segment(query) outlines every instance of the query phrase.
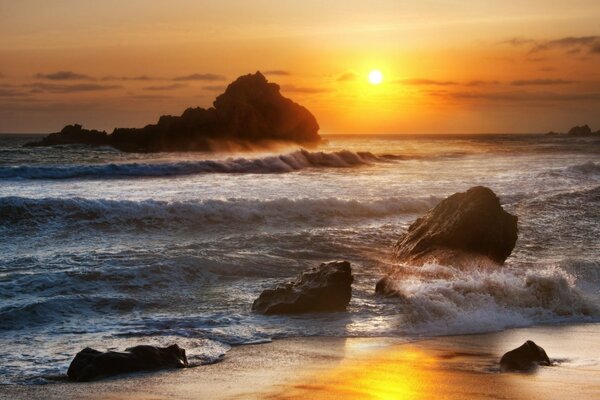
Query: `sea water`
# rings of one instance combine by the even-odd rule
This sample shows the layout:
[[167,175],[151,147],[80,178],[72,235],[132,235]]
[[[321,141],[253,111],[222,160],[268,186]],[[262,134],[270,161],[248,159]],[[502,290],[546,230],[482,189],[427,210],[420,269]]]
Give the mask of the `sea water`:
[[[0,383],[46,383],[65,372],[72,357],[84,347],[119,350],[135,344],[178,344],[186,349],[192,365],[218,361],[232,346],[294,336],[392,336],[409,338],[492,331],[519,326],[600,321],[600,139],[535,135],[331,136],[316,149],[285,147],[253,153],[123,153],[113,149],[76,146],[26,148],[21,145],[38,137],[29,135],[1,135],[0,140]],[[480,184],[495,190],[504,208],[519,217],[519,240],[503,267],[487,269],[430,264],[395,282],[402,296],[394,299],[375,296],[374,285],[393,265],[392,247],[412,221],[452,193],[463,191]],[[348,312],[286,316],[263,316],[251,312],[251,304],[261,291],[292,279],[303,270],[328,260],[349,260],[356,276]]]

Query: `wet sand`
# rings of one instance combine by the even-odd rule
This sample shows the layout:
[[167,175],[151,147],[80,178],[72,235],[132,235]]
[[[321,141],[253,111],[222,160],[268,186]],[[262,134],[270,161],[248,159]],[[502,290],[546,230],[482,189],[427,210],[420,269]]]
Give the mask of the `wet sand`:
[[[1,399],[228,399],[536,399],[600,399],[600,323],[562,326],[542,326],[478,335],[451,336],[407,342],[397,338],[298,338],[279,340],[267,344],[243,346],[232,349],[221,363],[182,370],[137,374],[89,383],[58,383],[34,386],[0,386]],[[531,373],[500,373],[496,364],[503,353],[520,345],[529,338],[544,347],[555,365],[551,367],[541,367]]]

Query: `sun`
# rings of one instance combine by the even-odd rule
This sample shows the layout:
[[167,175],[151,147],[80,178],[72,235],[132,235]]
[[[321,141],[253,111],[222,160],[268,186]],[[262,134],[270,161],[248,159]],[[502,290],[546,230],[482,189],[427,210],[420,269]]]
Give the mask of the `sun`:
[[383,77],[382,73],[378,70],[373,70],[369,73],[368,78],[369,82],[374,85],[377,85],[381,83],[383,79]]

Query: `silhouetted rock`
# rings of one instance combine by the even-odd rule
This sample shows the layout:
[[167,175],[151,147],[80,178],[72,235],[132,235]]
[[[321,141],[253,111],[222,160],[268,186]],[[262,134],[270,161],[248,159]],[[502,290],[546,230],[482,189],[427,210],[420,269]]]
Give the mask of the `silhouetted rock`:
[[584,125],[582,126],[576,126],[570,129],[567,134],[571,136],[592,136],[593,134],[591,129],[588,125]]
[[323,263],[304,272],[293,282],[282,285],[276,288],[263,291],[259,297],[252,305],[252,310],[265,314],[289,314],[313,312],[341,311],[345,310],[351,298],[351,285],[353,281],[350,262],[345,261],[336,261],[327,263]]
[[91,130],[83,129],[81,125],[77,124],[65,126],[60,132],[51,134],[44,138],[38,142],[31,142],[24,145],[27,146],[47,146],[73,144],[82,144],[94,146],[98,146],[109,145],[109,137],[107,133],[103,131]]
[[454,194],[442,201],[425,215],[412,223],[405,234],[399,239],[394,249],[395,256],[398,261],[413,264],[420,264],[435,260],[444,264],[464,263],[476,258],[481,260],[482,257],[500,265],[511,253],[517,239],[517,217],[503,210],[498,198],[491,189],[480,186],[470,188],[467,192]]
[[552,365],[544,349],[536,344],[532,341],[528,341],[521,346],[504,354],[500,361],[501,368],[506,371],[528,371],[534,368],[538,365]]
[[73,381],[82,382],[89,381],[113,375],[128,373],[139,371],[153,370],[171,368],[183,368],[188,367],[188,361],[184,350],[175,344],[164,348],[145,345],[136,346],[128,349],[124,352],[113,352],[115,351],[102,352],[89,348],[85,348],[77,354],[69,366],[67,374],[69,379]]
[[304,107],[281,95],[279,85],[270,82],[259,72],[240,77],[228,86],[225,92],[217,97],[212,108],[207,109],[197,108],[187,108],[181,116],[161,116],[157,124],[148,125],[143,128],[116,128],[111,135],[98,136],[96,131],[88,131],[78,126],[77,134],[72,134],[69,127],[58,133],[53,133],[41,141],[27,144],[31,146],[46,146],[58,144],[80,143],[94,145],[109,145],[121,150],[131,152],[185,151],[211,151],[225,144],[250,147],[267,145],[273,142],[289,142],[299,144],[314,144],[321,140],[318,132],[319,126],[314,116]]

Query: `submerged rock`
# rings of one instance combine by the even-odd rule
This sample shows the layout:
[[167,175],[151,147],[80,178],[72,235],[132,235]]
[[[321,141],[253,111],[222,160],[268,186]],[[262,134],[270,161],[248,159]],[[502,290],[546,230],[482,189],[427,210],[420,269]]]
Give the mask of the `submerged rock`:
[[252,310],[265,314],[289,314],[313,312],[341,311],[345,310],[351,298],[351,285],[353,281],[350,262],[345,261],[334,261],[322,264],[318,267],[314,267],[300,274],[297,279],[293,282],[263,291],[259,297],[253,302]]
[[501,369],[507,371],[511,370],[514,371],[528,371],[534,368],[538,365],[552,365],[544,349],[536,344],[532,341],[528,340],[523,345],[504,354],[500,361]]
[[470,188],[467,192],[454,194],[442,201],[425,215],[411,224],[406,233],[399,240],[394,248],[395,257],[398,261],[411,264],[421,264],[431,261],[435,261],[449,265],[468,263],[475,260],[479,263],[486,260],[501,265],[511,253],[517,240],[517,217],[506,212],[501,206],[498,198],[491,189],[481,186]]
[[77,354],[69,366],[67,374],[69,379],[73,381],[82,382],[89,381],[113,375],[128,373],[139,371],[153,370],[171,368],[183,368],[188,367],[188,363],[185,350],[175,344],[164,348],[146,345],[142,345],[129,348],[124,352],[113,352],[115,351],[102,352],[89,348],[85,348]]
[[26,146],[47,146],[65,144],[109,145],[123,151],[135,152],[186,151],[208,151],[233,145],[244,147],[265,146],[274,142],[287,142],[299,144],[312,144],[320,141],[319,126],[314,116],[304,107],[281,95],[279,86],[268,81],[260,72],[240,77],[229,85],[223,94],[217,97],[212,108],[187,108],[181,116],[162,116],[156,124],[148,125],[143,128],[116,128],[110,136],[103,132],[82,129],[80,125],[67,126],[60,132],[51,134],[40,141],[26,144]]

